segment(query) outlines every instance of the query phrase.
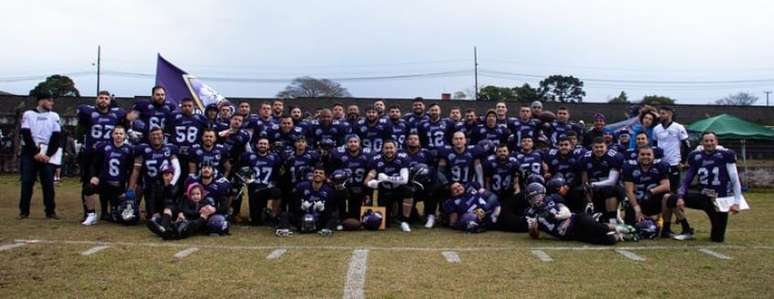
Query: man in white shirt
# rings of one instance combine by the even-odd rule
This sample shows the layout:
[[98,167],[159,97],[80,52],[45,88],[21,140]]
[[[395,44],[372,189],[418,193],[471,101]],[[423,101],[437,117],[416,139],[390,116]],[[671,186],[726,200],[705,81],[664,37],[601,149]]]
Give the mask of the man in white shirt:
[[668,106],[661,106],[659,109],[660,119],[660,123],[653,128],[653,137],[657,146],[663,150],[663,161],[670,165],[669,173],[670,187],[672,193],[676,193],[677,188],[680,183],[680,167],[685,164],[685,159],[690,147],[688,143],[688,134],[683,125],[673,121],[674,112],[672,108]]
[[18,219],[29,218],[31,198],[36,177],[40,177],[45,208],[46,217],[50,219],[59,219],[55,212],[55,195],[53,178],[55,167],[54,163],[58,163],[51,158],[56,155],[61,146],[61,128],[59,115],[52,111],[54,100],[53,96],[49,94],[38,94],[37,99],[37,107],[24,113],[22,118],[20,131],[22,142],[22,150],[20,160],[21,186],[21,194],[19,206],[20,212]]

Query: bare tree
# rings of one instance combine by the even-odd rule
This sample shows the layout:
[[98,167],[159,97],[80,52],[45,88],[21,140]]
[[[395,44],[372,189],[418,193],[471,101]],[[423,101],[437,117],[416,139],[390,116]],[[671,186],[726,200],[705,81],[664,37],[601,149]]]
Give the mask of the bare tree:
[[730,95],[726,97],[716,100],[713,104],[720,105],[727,105],[746,106],[754,105],[753,104],[758,101],[758,97],[746,92],[738,92],[740,93]]
[[467,94],[465,92],[461,91],[457,91],[453,93],[452,98],[455,99],[467,99]]
[[326,79],[318,79],[307,76],[294,79],[285,89],[277,94],[277,97],[287,98],[306,97],[350,97],[351,95],[346,88],[342,87],[339,83]]

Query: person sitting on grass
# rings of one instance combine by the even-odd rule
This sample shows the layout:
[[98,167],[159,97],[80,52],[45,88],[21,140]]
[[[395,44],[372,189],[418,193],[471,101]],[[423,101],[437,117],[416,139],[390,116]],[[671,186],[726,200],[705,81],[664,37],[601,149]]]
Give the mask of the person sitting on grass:
[[525,193],[530,205],[527,215],[527,220],[529,228],[529,235],[534,239],[538,239],[540,230],[560,240],[574,240],[591,244],[606,245],[611,245],[624,240],[633,240],[637,239],[636,228],[622,224],[617,225],[598,222],[592,216],[583,213],[579,214],[573,213],[565,206],[563,197],[571,190],[564,179],[558,176],[551,179],[547,184],[551,190],[551,194],[546,196],[546,187],[539,183],[531,183],[526,188]]
[[445,212],[448,216],[449,227],[471,233],[483,232],[488,229],[493,229],[497,223],[497,219],[500,213],[500,204],[495,195],[488,191],[482,188],[477,190],[474,187],[467,190],[461,182],[453,182],[450,187],[450,191],[451,197],[445,201],[443,207]]
[[[165,240],[180,239],[186,238],[194,234],[205,232],[210,225],[208,225],[208,220],[220,223],[224,221],[218,221],[220,217],[210,217],[216,213],[215,204],[211,198],[207,198],[204,188],[200,183],[192,183],[188,187],[184,198],[176,206],[173,204],[166,207],[160,220],[156,217],[152,218],[148,223],[150,230]],[[173,221],[170,220],[176,215]],[[168,200],[168,204],[173,203]]]

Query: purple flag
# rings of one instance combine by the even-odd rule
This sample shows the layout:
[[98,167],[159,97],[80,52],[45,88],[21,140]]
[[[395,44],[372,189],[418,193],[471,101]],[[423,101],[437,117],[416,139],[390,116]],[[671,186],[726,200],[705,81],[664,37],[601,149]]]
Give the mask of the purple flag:
[[159,54],[157,59],[156,84],[162,86],[166,89],[166,99],[177,106],[182,99],[187,97],[193,98],[200,111],[204,111],[206,105],[213,103],[217,104],[226,99],[212,88],[202,82],[198,79],[177,67],[165,59]]

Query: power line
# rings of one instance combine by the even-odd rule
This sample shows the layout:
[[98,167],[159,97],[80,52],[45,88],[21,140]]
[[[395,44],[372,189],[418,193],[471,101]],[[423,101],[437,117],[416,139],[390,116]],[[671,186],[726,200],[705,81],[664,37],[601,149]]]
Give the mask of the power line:
[[[615,79],[593,78],[581,78],[582,81],[587,82],[621,83],[640,84],[658,84],[681,85],[712,84],[712,85],[719,84],[733,84],[756,83],[770,83],[774,82],[774,78],[760,79],[725,80],[698,80],[694,81],[680,80],[669,81],[661,80],[627,80]],[[516,73],[496,70],[488,69],[480,69],[480,73],[518,77],[535,78],[545,78],[549,76],[534,74]]]

